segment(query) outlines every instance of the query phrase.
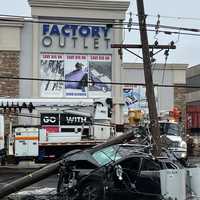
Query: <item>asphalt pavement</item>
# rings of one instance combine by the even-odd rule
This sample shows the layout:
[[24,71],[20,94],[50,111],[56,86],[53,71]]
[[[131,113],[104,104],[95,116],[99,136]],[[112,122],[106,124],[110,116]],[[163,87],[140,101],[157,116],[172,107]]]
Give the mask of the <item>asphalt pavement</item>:
[[[8,197],[4,198],[4,200],[22,200],[45,199],[56,199],[52,197],[54,197],[56,192],[57,180],[57,175],[53,175],[49,177],[28,187],[25,188],[17,193],[13,194]],[[13,181],[24,176],[28,175],[41,167],[41,166],[36,167],[32,168],[20,168],[17,166],[9,166],[3,167],[5,166],[0,166],[0,188],[6,184],[8,184]]]
[[[30,186],[25,188],[17,193],[13,194],[8,197],[4,198],[4,200],[52,200],[56,200],[57,198],[56,193],[56,189],[58,178],[55,174]],[[42,165],[38,165],[36,164],[37,165],[32,165],[28,167],[24,168],[23,166],[0,166],[0,188],[4,185],[9,183],[19,178],[27,175],[42,167]],[[200,166],[200,157],[192,157],[188,160],[193,164]]]

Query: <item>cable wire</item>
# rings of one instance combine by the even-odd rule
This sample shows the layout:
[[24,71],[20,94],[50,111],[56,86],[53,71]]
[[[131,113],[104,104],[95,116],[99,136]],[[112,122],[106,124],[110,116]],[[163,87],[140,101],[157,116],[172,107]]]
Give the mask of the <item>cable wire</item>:
[[[0,76],[0,79],[14,80],[18,80],[35,81],[45,81],[62,82],[79,82],[81,81],[69,80],[52,79],[42,78],[34,78],[22,77]],[[112,82],[94,81],[87,81],[87,83],[100,84],[120,85],[127,86],[133,85],[138,86],[146,86],[146,83],[123,82]],[[153,84],[154,87],[165,87],[170,88],[193,88],[200,89],[200,85],[198,86],[189,85],[183,84],[169,85],[171,84]]]
[[[62,21],[60,20],[62,19],[55,19],[50,18],[45,20],[40,20],[32,18],[31,17],[27,19],[25,17],[23,20],[21,16],[20,19],[16,19],[17,16],[15,16],[11,15],[12,19],[5,18],[5,16],[9,17],[9,15],[0,15],[0,21],[11,22],[20,22],[39,23],[44,24],[42,23],[55,24],[66,24],[66,22]],[[174,26],[164,25],[159,24],[159,27],[165,29],[171,29],[178,30],[179,32],[167,31],[166,32],[167,35],[167,32],[173,34],[179,34],[195,36],[200,36],[200,34],[194,34],[184,33],[180,33],[180,31],[180,30],[185,31],[196,32],[200,32],[200,29],[191,28],[183,27],[178,27]],[[139,30],[139,28],[125,27],[115,27],[115,25],[126,25],[131,22],[115,23],[116,22],[108,23],[98,22],[94,22],[90,21],[92,22],[87,22],[89,26],[90,25],[99,25],[110,26],[110,28],[115,29],[128,29],[129,31],[132,30]],[[147,27],[151,27],[156,28],[157,24],[147,24]],[[76,23],[77,24],[83,24],[83,22],[68,22],[68,24]],[[139,23],[132,23],[133,26],[139,26]],[[157,33],[161,32],[165,32],[166,31],[161,31],[157,30]],[[155,32],[155,30],[150,30],[152,29],[146,31],[151,31]],[[74,21],[71,19],[67,19],[72,21]]]

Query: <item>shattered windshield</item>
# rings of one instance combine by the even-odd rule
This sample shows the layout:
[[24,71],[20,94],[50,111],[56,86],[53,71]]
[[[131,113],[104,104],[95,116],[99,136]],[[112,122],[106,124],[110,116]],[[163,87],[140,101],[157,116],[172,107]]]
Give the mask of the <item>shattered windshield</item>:
[[122,159],[122,155],[120,155],[119,151],[119,147],[115,146],[109,146],[111,147],[107,147],[96,152],[92,154],[93,157],[101,166],[107,164],[112,161],[116,161],[120,159],[121,157]]
[[171,135],[180,136],[180,128],[178,124],[174,123],[160,123],[160,134],[162,135],[166,134],[167,135]]

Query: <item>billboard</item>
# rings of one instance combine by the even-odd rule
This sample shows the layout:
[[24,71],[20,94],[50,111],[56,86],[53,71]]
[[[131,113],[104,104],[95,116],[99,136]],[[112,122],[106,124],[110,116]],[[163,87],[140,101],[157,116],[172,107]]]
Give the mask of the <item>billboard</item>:
[[51,97],[82,98],[111,97],[111,83],[110,85],[112,74],[112,55],[95,55],[73,54],[59,54],[45,53],[41,53],[40,72],[42,79],[52,79],[55,81],[47,80],[42,80],[40,87],[40,93],[41,97]]
[[[148,111],[148,104],[146,96],[146,88],[143,86],[127,86],[123,88],[124,104],[124,113],[127,114],[129,109],[140,109],[146,112]],[[157,92],[157,88],[155,88],[154,91],[155,93],[156,103],[158,103]]]

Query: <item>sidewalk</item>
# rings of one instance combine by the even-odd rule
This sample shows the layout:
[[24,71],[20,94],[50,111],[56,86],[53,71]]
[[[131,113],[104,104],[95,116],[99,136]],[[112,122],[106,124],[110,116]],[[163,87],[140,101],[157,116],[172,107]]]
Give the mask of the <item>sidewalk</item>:
[[22,169],[34,169],[32,170],[37,169],[39,169],[47,165],[48,164],[37,164],[31,161],[23,161],[21,162],[17,165],[13,164],[3,165],[5,166],[0,166],[0,169],[9,169],[7,170],[12,169],[19,169],[17,170]]

